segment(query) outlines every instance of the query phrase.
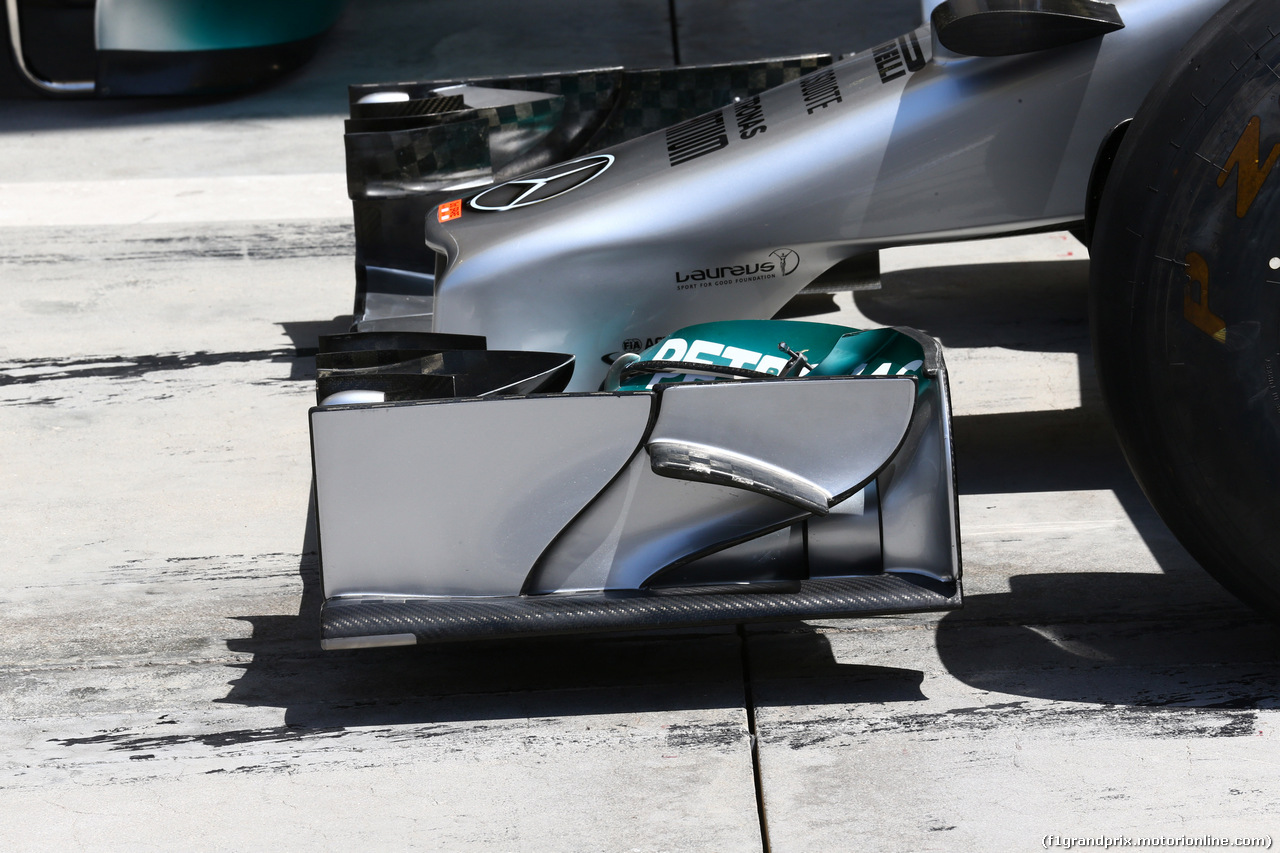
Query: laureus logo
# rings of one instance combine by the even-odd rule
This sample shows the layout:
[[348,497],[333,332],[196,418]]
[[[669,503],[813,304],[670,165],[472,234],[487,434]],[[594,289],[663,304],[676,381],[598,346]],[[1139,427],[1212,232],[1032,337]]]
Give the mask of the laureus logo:
[[487,189],[471,199],[469,204],[473,209],[483,211],[505,211],[528,206],[553,199],[571,191],[596,178],[611,166],[615,159],[613,155],[599,154],[561,164],[535,172],[528,176]]
[[770,256],[778,260],[779,269],[783,276],[790,275],[797,268],[799,261],[799,256],[797,252],[788,248],[781,248],[770,253]]
[[678,290],[691,290],[705,287],[744,283],[790,275],[799,267],[799,253],[786,247],[770,252],[769,257],[775,259],[724,266],[710,267],[675,272],[675,278]]

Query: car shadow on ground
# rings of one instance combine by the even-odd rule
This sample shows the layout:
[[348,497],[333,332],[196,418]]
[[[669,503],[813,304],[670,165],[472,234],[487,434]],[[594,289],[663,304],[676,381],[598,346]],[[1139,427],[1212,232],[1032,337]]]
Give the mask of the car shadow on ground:
[[970,596],[962,613],[949,614],[938,623],[935,646],[944,671],[982,697],[975,707],[957,709],[944,720],[964,728],[988,729],[1013,719],[1021,731],[1076,726],[1100,726],[1113,738],[1177,737],[1186,739],[1255,737],[1268,727],[1267,715],[1280,706],[1280,629],[1235,600],[1203,574],[1175,575],[1144,573],[1088,572],[1021,575],[1009,578],[1009,592]]
[[[432,646],[324,652],[319,648],[319,619],[322,596],[317,556],[314,502],[311,502],[299,571],[303,592],[297,615],[240,616],[253,627],[250,638],[227,640],[230,651],[252,654],[252,661],[242,666],[224,703],[286,708],[286,725],[303,728],[375,725],[741,707],[745,703],[743,632],[731,627],[449,643]],[[785,664],[795,681],[794,699],[811,704],[907,701],[924,698],[919,689],[921,671],[836,663],[827,639],[815,629],[798,623],[786,638],[787,659],[771,665],[769,655],[752,662],[753,672]]]
[[880,289],[857,291],[854,296],[858,309],[867,317],[885,326],[911,326],[926,331],[948,348],[996,347],[1042,352],[1076,352],[1087,355],[1089,348],[1088,295],[1089,261],[1079,246],[1070,242],[1072,257],[1045,261],[984,263],[915,268],[884,272]]
[[[857,293],[858,309],[880,324],[917,326],[939,338],[945,347],[996,347],[1037,352],[1076,352],[1081,405],[1068,409],[963,415],[952,420],[958,485],[961,496],[1107,491],[1115,495],[1161,572],[1112,571],[1104,550],[1085,556],[1037,552],[1063,564],[1088,558],[1093,564],[1066,573],[1044,565],[1041,573],[1012,573],[1006,592],[967,594],[964,609],[943,616],[936,630],[938,658],[949,674],[975,689],[1031,698],[1144,707],[1168,705],[1205,708],[1274,706],[1280,675],[1280,634],[1275,626],[1233,597],[1192,559],[1151,507],[1127,467],[1101,398],[1090,349],[1087,258],[1054,261],[971,265],[905,270],[887,274],[882,290]],[[969,567],[970,588],[982,586]]]
[[939,658],[949,674],[977,690],[1029,698],[1136,707],[1280,708],[1280,629],[1233,598],[1209,579],[1145,573],[1087,572],[1021,575],[1010,578],[1008,592],[969,596],[964,611],[946,615],[938,625],[936,639]]

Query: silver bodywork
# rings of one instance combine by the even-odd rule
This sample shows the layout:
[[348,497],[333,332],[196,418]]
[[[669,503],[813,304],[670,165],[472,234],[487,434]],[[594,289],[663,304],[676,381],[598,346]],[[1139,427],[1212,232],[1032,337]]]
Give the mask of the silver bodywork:
[[[433,291],[405,310],[438,331],[486,335],[492,347],[573,352],[579,365],[570,390],[592,390],[604,376],[603,356],[623,350],[623,341],[655,339],[681,326],[710,319],[769,317],[801,289],[841,260],[889,246],[1062,226],[1083,220],[1086,188],[1100,142],[1133,112],[1178,47],[1222,4],[1220,0],[1120,0],[1125,29],[1069,46],[1006,57],[963,57],[942,49],[928,28],[761,94],[758,103],[739,104],[549,170],[552,178],[607,154],[610,165],[589,181],[547,200],[494,210],[492,190],[476,205],[477,190],[458,190],[462,215],[447,221],[428,215],[425,241],[441,256]],[[535,186],[528,182],[507,188],[509,198]]]
[[[934,345],[924,377],[857,376],[666,385],[652,391],[457,399],[432,402],[318,406],[310,415],[326,612],[390,612],[371,626],[324,620],[327,649],[475,636],[474,627],[457,628],[458,607],[488,615],[500,607],[517,610],[490,634],[540,633],[532,608],[558,603],[587,614],[566,631],[621,627],[610,594],[631,593],[652,604],[664,589],[733,599],[789,581],[789,602],[804,602],[802,583],[853,584],[863,600],[835,607],[820,600],[796,616],[869,611],[890,612],[957,606],[960,566],[945,370]],[[708,624],[737,617],[682,613],[666,616],[666,624]],[[805,426],[774,414],[779,411],[803,412]]]
[[[326,406],[312,410],[312,428],[326,598],[355,595],[489,596],[643,588],[664,569],[806,520],[820,538],[838,538],[848,567],[879,556],[879,532],[866,553],[848,549],[854,533],[839,539],[843,527],[858,528],[864,516],[889,531],[889,571],[920,573],[944,582],[956,578],[958,567],[950,516],[951,478],[948,421],[936,387],[917,398],[914,378],[846,378],[677,385],[658,392],[534,396],[380,405]],[[937,494],[938,536],[925,535],[917,511],[896,504],[898,492]],[[778,408],[805,412],[804,441],[796,441],[793,421],[767,415]],[[895,543],[895,520],[900,513],[917,526]],[[672,465],[672,447],[700,459],[697,464]],[[818,574],[851,574],[831,559]],[[862,492],[878,473],[884,479],[870,497]],[[884,470],[905,443],[899,464]],[[907,438],[915,415],[918,433]],[[708,468],[733,473],[716,478]],[[780,538],[770,549],[788,548]]]
[[[564,81],[590,89],[600,72],[555,80],[465,81],[353,88],[347,143],[358,252],[357,332],[483,335],[492,348],[573,354],[575,369],[569,394],[313,408],[311,422],[326,604],[321,628],[327,649],[469,637],[944,609],[960,605],[960,560],[946,374],[936,342],[910,332],[925,354],[921,376],[839,376],[679,384],[623,393],[590,393],[628,370],[624,350],[697,367],[706,353],[667,334],[700,322],[767,317],[833,267],[889,246],[1078,225],[1086,216],[1086,192],[1100,147],[1133,113],[1176,50],[1222,5],[1221,0],[1123,0],[1114,8],[1088,0],[951,0],[934,20],[952,21],[944,33],[927,27],[830,67],[807,65],[790,83],[739,96],[720,108],[615,145],[566,145],[589,122],[566,99]],[[994,39],[977,22],[996,9],[1024,15],[1081,11],[1070,45],[1048,28]],[[396,247],[394,216],[425,218],[425,243],[435,254],[434,270]],[[633,88],[663,96],[659,76],[631,80]],[[982,51],[1013,55],[959,55],[941,43]],[[715,342],[714,356],[731,361],[730,349]]]

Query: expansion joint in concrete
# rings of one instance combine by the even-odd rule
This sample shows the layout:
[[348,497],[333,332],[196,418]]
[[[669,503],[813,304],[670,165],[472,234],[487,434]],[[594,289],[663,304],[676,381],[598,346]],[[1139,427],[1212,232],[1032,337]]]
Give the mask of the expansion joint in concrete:
[[770,853],[771,849],[764,796],[758,734],[748,648],[746,625],[738,624],[737,631],[740,643],[740,652],[745,709],[749,733],[753,775],[762,853]]

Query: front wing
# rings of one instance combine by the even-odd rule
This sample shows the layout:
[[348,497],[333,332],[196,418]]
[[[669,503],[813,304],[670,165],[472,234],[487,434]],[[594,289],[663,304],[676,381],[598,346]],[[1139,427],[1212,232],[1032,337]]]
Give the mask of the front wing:
[[[347,402],[360,393],[324,383],[336,372],[321,370],[323,403],[310,413],[324,596],[321,643],[329,649],[608,630],[823,618],[947,609],[960,606],[960,566],[946,370],[936,341],[902,329],[920,343],[925,355],[918,376],[817,376],[653,385],[649,390],[566,394],[543,392],[567,381],[551,354],[524,354],[540,380],[517,387],[503,378],[455,397],[439,391],[441,370],[426,369],[433,392],[382,395],[383,402]],[[467,377],[476,376],[474,339],[468,339]],[[447,365],[449,351],[420,357],[431,364]]]

